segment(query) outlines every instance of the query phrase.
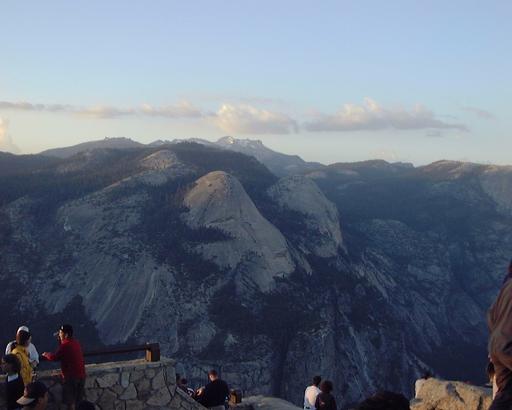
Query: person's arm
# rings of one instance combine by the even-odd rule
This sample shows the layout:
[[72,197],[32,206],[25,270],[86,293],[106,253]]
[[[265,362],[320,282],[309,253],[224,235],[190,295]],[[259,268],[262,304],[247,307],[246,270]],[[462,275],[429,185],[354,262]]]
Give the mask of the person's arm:
[[30,343],[29,348],[29,356],[31,364],[35,367],[39,364],[39,354],[34,344]]
[[62,359],[63,351],[63,346],[61,343],[55,353],[48,352],[44,352],[43,355],[48,361],[58,361]]
[[10,354],[12,350],[12,342],[9,342],[6,347],[5,351],[5,355]]

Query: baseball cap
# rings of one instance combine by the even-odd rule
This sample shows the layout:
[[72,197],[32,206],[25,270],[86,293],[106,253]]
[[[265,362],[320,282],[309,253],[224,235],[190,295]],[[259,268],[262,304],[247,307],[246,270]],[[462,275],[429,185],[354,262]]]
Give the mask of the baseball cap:
[[28,384],[25,388],[23,396],[17,400],[17,403],[23,406],[25,406],[44,396],[48,390],[45,384],[39,381],[37,381]]
[[28,327],[23,325],[24,326],[20,326],[17,331],[17,333],[21,331],[26,331],[24,332],[30,333],[29,330],[29,328]]

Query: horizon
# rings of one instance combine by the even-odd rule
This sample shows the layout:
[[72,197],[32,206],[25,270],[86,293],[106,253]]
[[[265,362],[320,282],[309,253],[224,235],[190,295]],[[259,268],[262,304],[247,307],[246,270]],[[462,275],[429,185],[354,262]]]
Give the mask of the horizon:
[[330,1],[314,6],[306,2],[265,2],[241,5],[229,2],[218,4],[153,2],[151,7],[135,4],[93,1],[83,5],[73,5],[60,1],[53,5],[33,4],[30,9],[14,3],[1,6],[4,20],[0,30],[6,64],[0,65],[0,151],[29,154],[112,136],[126,136],[146,144],[158,139],[201,138],[212,141],[228,134],[240,139],[258,139],[271,149],[323,164],[381,159],[391,162],[409,162],[419,167],[442,159],[487,164],[510,165],[507,153],[512,147],[512,120],[508,114],[512,65],[506,41],[512,33],[508,20],[512,4],[502,1],[470,5],[461,1],[420,4],[398,1],[388,4],[367,4]]

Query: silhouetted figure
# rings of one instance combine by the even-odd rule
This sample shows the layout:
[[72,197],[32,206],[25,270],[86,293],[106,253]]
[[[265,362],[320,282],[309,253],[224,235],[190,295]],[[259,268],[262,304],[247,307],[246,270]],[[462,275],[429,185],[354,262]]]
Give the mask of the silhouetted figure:
[[334,397],[331,393],[333,389],[333,384],[330,380],[325,380],[320,384],[320,388],[321,392],[317,396],[315,403],[315,408],[318,410],[336,410],[336,403]]
[[305,389],[304,398],[304,407],[303,405],[304,410],[315,410],[315,405],[316,399],[318,395],[321,391],[318,387],[321,381],[321,376],[313,376],[312,384]]
[[21,367],[20,363],[16,355],[12,354],[7,354],[2,359],[2,371],[7,374],[5,384],[6,385],[5,390],[7,410],[14,410],[22,407],[16,402],[24,394],[24,384],[21,375],[20,376]]
[[214,410],[224,410],[224,406],[229,396],[229,389],[227,383],[219,378],[218,373],[213,369],[208,372],[208,377],[210,381],[203,389],[199,389],[196,395],[196,399],[199,403],[208,408]]
[[68,410],[74,410],[77,403],[81,401],[84,394],[85,376],[85,368],[83,355],[81,347],[78,341],[73,338],[73,329],[71,325],[67,324],[61,327],[58,333],[59,343],[59,347],[55,353],[44,352],[43,355],[48,361],[60,361],[63,381],[62,400],[67,406]]
[[369,398],[360,403],[356,408],[356,410],[410,410],[409,400],[401,394],[391,392],[387,391],[381,391]]
[[488,346],[490,359],[494,366],[497,389],[497,393],[489,410],[512,409],[512,304],[512,265],[512,261],[509,265],[508,271],[496,300],[488,312],[488,323],[490,334]]

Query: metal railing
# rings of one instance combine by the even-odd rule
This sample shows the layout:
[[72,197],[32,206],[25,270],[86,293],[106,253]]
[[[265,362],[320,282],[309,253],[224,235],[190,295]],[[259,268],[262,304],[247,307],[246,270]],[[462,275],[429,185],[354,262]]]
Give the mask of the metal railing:
[[96,356],[105,355],[122,354],[136,352],[141,351],[145,351],[145,357],[146,361],[151,362],[156,362],[160,361],[160,347],[158,343],[147,343],[143,345],[138,345],[128,346],[109,348],[87,351],[84,352],[84,357]]

